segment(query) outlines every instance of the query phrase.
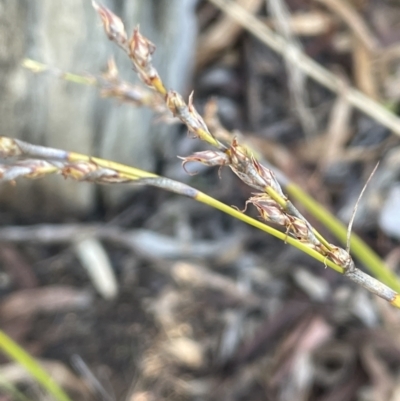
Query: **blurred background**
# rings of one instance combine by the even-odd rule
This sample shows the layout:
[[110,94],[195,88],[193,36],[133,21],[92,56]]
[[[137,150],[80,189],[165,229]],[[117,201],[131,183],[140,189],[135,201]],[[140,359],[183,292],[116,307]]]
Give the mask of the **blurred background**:
[[[288,245],[194,201],[150,187],[105,186],[67,181],[58,176],[0,184],[0,327],[46,366],[74,400],[237,400],[394,401],[400,399],[400,314],[390,305]],[[381,162],[359,205],[353,228],[393,271],[397,272],[400,258],[400,121],[398,117],[400,94],[400,3],[389,0],[168,0],[107,1],[106,5],[124,21],[128,35],[138,23],[142,33],[157,46],[153,61],[165,84],[187,98],[193,89],[196,108],[202,113],[210,98],[218,105],[218,116],[223,126],[258,151],[287,182],[294,182],[347,225],[363,186],[377,162]],[[98,89],[64,81],[50,73],[36,74],[21,67],[24,58],[31,58],[58,69],[84,75],[98,75],[105,71],[108,59],[113,55],[124,80],[139,83],[126,56],[109,42],[90,1],[0,0],[0,133],[33,143],[97,156],[148,170],[188,184],[227,204],[243,209],[252,192],[228,170],[189,165],[196,175],[186,174],[178,157],[208,148],[175,121],[162,118],[147,109],[100,96]],[[3,379],[20,390],[31,400],[43,400],[47,397],[22,368],[0,355],[0,401],[15,399],[2,386]],[[332,243],[338,243],[316,218],[309,221]],[[227,15],[231,3],[237,4],[242,24]],[[334,90],[328,85],[333,76],[337,81]],[[247,212],[257,218],[253,208]]]

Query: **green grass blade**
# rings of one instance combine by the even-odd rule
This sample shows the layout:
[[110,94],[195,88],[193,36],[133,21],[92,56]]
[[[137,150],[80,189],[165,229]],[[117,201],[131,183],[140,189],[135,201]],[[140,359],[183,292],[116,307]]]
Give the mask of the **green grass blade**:
[[72,401],[64,391],[34,359],[24,350],[8,336],[4,332],[0,330],[0,350],[10,358],[25,368],[35,379],[40,385],[58,401]]

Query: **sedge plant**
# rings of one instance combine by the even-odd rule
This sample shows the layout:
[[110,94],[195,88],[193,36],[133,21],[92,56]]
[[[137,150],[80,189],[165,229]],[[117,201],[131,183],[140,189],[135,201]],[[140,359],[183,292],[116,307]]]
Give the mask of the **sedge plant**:
[[[215,123],[215,113],[208,113],[204,119],[193,106],[193,93],[187,103],[179,93],[167,89],[152,62],[155,46],[136,28],[129,38],[120,18],[105,7],[93,2],[93,6],[101,18],[106,35],[128,56],[136,73],[147,88],[130,84],[121,80],[114,62],[109,63],[108,71],[100,77],[87,77],[66,73],[58,73],[63,79],[99,87],[103,96],[113,97],[137,105],[148,107],[163,115],[170,113],[184,124],[194,137],[208,143],[214,148],[183,157],[183,166],[189,162],[199,162],[209,166],[228,167],[246,184],[258,192],[246,201],[246,206],[253,205],[258,211],[262,221],[254,219],[242,212],[221,202],[190,186],[152,173],[111,161],[73,152],[31,144],[14,138],[0,137],[0,157],[9,158],[9,162],[0,165],[0,181],[13,181],[21,177],[36,179],[51,174],[59,174],[66,178],[100,184],[126,184],[155,186],[193,199],[208,205],[257,228],[297,248],[383,299],[400,309],[400,283],[395,275],[390,272],[373,252],[357,237],[352,240],[353,249],[358,252],[359,258],[364,253],[373,259],[375,272],[382,282],[357,268],[348,251],[328,242],[297,209],[284,193],[274,172],[259,161],[247,145]],[[293,184],[287,183],[284,188],[295,198],[299,199],[340,237],[345,238],[343,225],[334,218]],[[20,358],[22,354],[11,353],[10,349],[17,349],[12,341],[0,331],[0,348],[12,358],[27,366],[27,362]],[[60,401],[68,399],[63,392],[59,392],[49,377],[47,389]],[[25,66],[37,72],[48,70],[48,66],[26,59]],[[31,374],[41,378],[40,383],[46,387],[46,373],[29,363]],[[280,231],[267,224],[270,221],[284,230]]]
[[[382,265],[377,269],[385,282],[396,289],[391,289],[383,283],[373,278],[356,267],[348,251],[330,243],[319,233],[297,209],[284,193],[273,171],[261,163],[246,144],[239,142],[238,138],[227,132],[223,133],[213,123],[214,132],[210,130],[204,119],[194,107],[192,92],[187,103],[181,95],[173,90],[167,90],[151,59],[156,46],[140,33],[138,28],[134,29],[132,35],[128,38],[123,22],[107,8],[93,1],[93,6],[100,16],[107,37],[126,53],[132,64],[134,70],[147,88],[132,85],[121,80],[114,62],[110,61],[108,71],[100,77],[85,77],[68,73],[58,73],[65,79],[76,82],[98,86],[103,96],[112,97],[138,105],[149,107],[161,114],[171,113],[185,125],[194,137],[206,142],[214,148],[181,158],[184,165],[189,162],[199,162],[208,166],[229,167],[245,184],[258,191],[245,203],[254,205],[258,211],[262,220],[282,226],[285,232],[279,231],[240,212],[223,204],[201,192],[184,184],[151,173],[110,161],[63,150],[34,145],[12,138],[0,137],[0,156],[4,158],[13,158],[12,162],[0,166],[1,180],[14,180],[19,177],[36,178],[49,174],[57,173],[69,178],[100,183],[129,183],[156,186],[191,197],[199,201],[210,205],[259,228],[298,248],[357,283],[396,306],[400,306],[400,296],[396,293],[400,288],[400,284],[396,276],[392,274]],[[297,198],[303,198],[305,204],[312,204],[294,185],[286,184],[287,190]],[[48,69],[45,65],[26,59],[25,66],[35,71],[42,71]],[[343,229],[337,227],[334,220],[325,217],[336,233],[343,238]],[[319,215],[324,215],[314,202],[310,208],[318,211]],[[365,250],[362,243],[358,248]],[[210,114],[206,120],[210,121]]]

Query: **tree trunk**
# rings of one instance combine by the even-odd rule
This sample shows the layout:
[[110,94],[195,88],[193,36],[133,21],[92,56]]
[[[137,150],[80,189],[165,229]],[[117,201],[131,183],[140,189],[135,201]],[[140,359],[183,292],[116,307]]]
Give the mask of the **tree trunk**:
[[[108,58],[113,54],[116,58],[118,67],[124,79],[133,82],[137,79],[126,56],[108,41],[103,31],[99,18],[88,1],[77,0],[59,1],[0,0],[0,91],[2,95],[0,113],[1,135],[15,137],[34,143],[98,156],[152,171],[155,164],[155,149],[161,138],[166,138],[166,126],[154,124],[150,110],[136,109],[127,104],[118,105],[114,99],[100,99],[96,89],[62,81],[50,76],[33,74],[21,67],[22,58],[27,57],[67,71],[96,74],[105,68]],[[184,92],[190,73],[196,32],[194,14],[194,0],[149,0],[123,1],[113,0],[107,4],[125,23],[128,35],[139,22],[141,31],[157,45],[154,62],[168,87]],[[1,183],[0,198],[2,207],[34,219],[52,219],[66,215],[83,215],[89,213],[96,205],[100,194],[107,205],[115,205],[130,188],[124,187],[102,187],[100,192],[95,185],[66,181],[59,177],[48,177],[39,181],[19,180],[16,186]]]

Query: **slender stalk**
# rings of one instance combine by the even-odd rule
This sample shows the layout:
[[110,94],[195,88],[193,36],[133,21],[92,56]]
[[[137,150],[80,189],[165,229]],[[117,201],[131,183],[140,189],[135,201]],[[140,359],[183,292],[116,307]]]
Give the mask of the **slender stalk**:
[[[33,145],[22,141],[0,136],[0,156],[5,158],[10,157],[18,157],[23,159],[0,166],[0,176],[2,180],[13,180],[19,177],[36,178],[55,173],[77,180],[94,182],[102,184],[117,183],[129,183],[154,186],[188,197],[215,208],[229,215],[266,232],[306,253],[327,266],[344,275],[353,281],[386,300],[395,306],[400,308],[400,298],[398,294],[388,287],[357,268],[353,265],[347,266],[343,263],[348,259],[345,251],[331,245],[335,254],[329,255],[321,253],[321,249],[308,241],[300,240],[256,220],[233,208],[228,206],[188,185],[135,168],[106,160],[72,152],[67,152],[56,149]],[[300,224],[300,230],[303,223],[292,219],[290,224]],[[280,211],[272,203],[274,213],[278,210],[278,219]],[[33,155],[41,159],[28,159]],[[49,155],[54,156],[47,160],[43,160]],[[258,201],[262,203],[262,196]]]
[[346,270],[308,246],[304,243],[284,233],[273,228],[258,220],[254,219],[240,211],[225,204],[185,184],[163,177],[159,177],[155,178],[145,179],[139,181],[140,184],[145,184],[154,186],[186,196],[219,210],[233,217],[259,229],[293,246],[329,267],[343,275]]

